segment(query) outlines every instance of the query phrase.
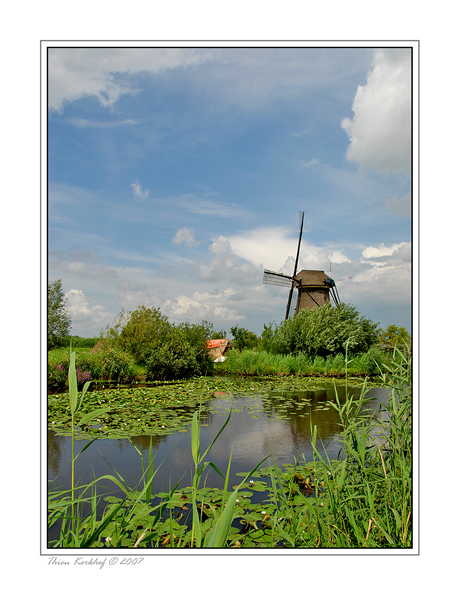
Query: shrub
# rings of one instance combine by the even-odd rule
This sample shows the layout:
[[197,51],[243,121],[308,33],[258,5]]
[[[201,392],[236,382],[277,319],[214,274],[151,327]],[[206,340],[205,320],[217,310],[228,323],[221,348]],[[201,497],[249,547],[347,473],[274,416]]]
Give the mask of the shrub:
[[200,375],[201,371],[197,356],[197,352],[191,344],[187,341],[183,335],[179,333],[174,333],[166,343],[153,351],[147,364],[147,378],[150,380],[165,380],[182,379]]
[[313,310],[306,309],[301,311],[295,318],[289,319],[280,324],[274,331],[269,346],[271,352],[282,354],[296,354],[303,353],[311,357],[321,356],[326,357],[331,354],[344,353],[347,344],[350,353],[357,353],[367,351],[378,338],[378,324],[360,315],[353,306],[342,303],[335,307],[329,304]]

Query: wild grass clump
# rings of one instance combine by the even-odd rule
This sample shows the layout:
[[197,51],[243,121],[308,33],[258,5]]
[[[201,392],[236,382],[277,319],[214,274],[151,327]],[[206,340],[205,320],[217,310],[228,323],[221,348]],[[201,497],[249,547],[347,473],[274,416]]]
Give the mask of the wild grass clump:
[[330,402],[339,415],[342,427],[341,437],[342,445],[341,455],[337,461],[333,461],[319,451],[315,427],[312,434],[312,444],[315,458],[313,462],[292,466],[290,473],[283,473],[275,464],[270,472],[273,486],[272,501],[276,507],[270,523],[273,531],[283,538],[284,544],[293,547],[352,548],[412,548],[412,405],[410,353],[395,349],[391,362],[380,369],[381,379],[390,391],[388,403],[381,406],[381,411],[377,419],[366,410],[366,386],[357,398],[348,397],[345,403]]
[[371,347],[366,353],[356,355],[346,363],[346,358],[343,353],[331,354],[325,357],[319,355],[312,357],[302,353],[285,355],[251,350],[238,351],[234,350],[227,352],[225,361],[214,365],[214,372],[219,375],[240,376],[308,376],[312,375],[344,377],[348,368],[349,374],[363,376],[376,375],[384,360],[383,352],[377,347]]
[[[127,353],[99,343],[93,349],[83,348],[75,350],[77,382],[78,387],[82,387],[87,380],[114,380],[124,383],[130,382],[136,378],[137,370],[133,358]],[[64,389],[67,382],[67,372],[70,362],[69,349],[62,348],[48,352],[48,388],[55,390]]]

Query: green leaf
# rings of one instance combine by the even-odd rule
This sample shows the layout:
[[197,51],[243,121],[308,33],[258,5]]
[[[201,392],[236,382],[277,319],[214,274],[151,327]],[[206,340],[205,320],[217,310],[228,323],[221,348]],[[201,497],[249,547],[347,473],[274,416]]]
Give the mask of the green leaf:
[[78,404],[77,407],[77,411],[79,410],[83,401],[85,395],[91,383],[91,381],[87,381],[84,386],[79,398],[77,396],[77,400]]
[[70,357],[70,361],[68,373],[69,389],[69,396],[71,412],[73,415],[77,412],[78,408],[77,400],[78,398],[77,382],[75,364],[75,359],[76,353],[72,352]]
[[199,412],[195,411],[192,421],[191,432],[191,444],[192,454],[195,465],[198,465],[200,458],[199,430],[198,413]]
[[85,424],[86,424],[91,420],[106,413],[106,412],[110,410],[110,408],[109,407],[105,407],[93,411],[86,414],[81,418],[78,424],[80,425]]
[[232,523],[236,507],[236,501],[238,493],[238,488],[231,495],[224,509],[212,531],[205,545],[210,548],[216,547],[221,548],[226,545],[227,539],[231,524]]

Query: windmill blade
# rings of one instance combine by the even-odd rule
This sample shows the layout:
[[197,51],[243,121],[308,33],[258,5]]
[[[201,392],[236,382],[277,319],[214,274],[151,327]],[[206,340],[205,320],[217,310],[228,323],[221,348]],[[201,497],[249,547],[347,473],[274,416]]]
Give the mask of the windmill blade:
[[285,316],[285,320],[287,320],[288,319],[290,314],[292,301],[294,288],[294,283],[292,282],[291,288],[289,294],[288,299]]
[[292,287],[293,282],[291,277],[284,274],[275,272],[268,270],[264,270],[263,277],[263,283],[265,284],[286,287]]
[[[288,301],[287,307],[286,309],[285,320],[294,316],[296,309],[298,297],[298,288],[293,286],[290,291]],[[296,290],[294,295],[294,289]]]
[[288,299],[285,316],[285,321],[289,318],[291,310],[293,295],[295,285],[295,281],[294,279],[297,272],[298,263],[300,251],[301,241],[303,229],[304,216],[304,212],[299,212],[300,226],[300,230],[297,250],[295,262],[293,275],[291,279],[291,288],[289,294]]
[[295,263],[293,276],[292,277],[294,278],[297,272],[298,261],[299,259],[301,241],[303,229],[304,216],[304,212],[299,212],[300,222],[300,231],[299,236],[298,245]]

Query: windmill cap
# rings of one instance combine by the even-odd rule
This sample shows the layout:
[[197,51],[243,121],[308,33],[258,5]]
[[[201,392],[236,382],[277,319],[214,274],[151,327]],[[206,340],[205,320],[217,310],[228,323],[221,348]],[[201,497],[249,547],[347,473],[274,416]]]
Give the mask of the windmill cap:
[[308,285],[312,284],[316,285],[318,284],[322,284],[331,278],[330,276],[321,270],[303,270],[295,275],[295,280],[300,281],[304,285]]

